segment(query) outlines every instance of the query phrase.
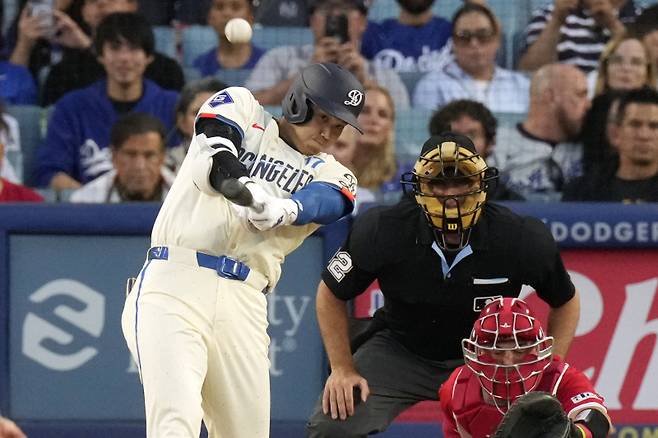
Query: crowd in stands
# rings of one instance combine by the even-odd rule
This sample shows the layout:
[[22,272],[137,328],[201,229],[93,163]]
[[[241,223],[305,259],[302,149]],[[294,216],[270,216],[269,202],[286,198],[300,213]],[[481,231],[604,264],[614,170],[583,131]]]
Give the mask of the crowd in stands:
[[[450,130],[469,136],[489,164],[499,169],[499,183],[490,196],[497,200],[658,202],[658,0],[74,0],[54,0],[52,16],[33,14],[30,0],[4,0],[0,8],[0,201],[42,201],[42,195],[53,192],[73,202],[161,201],[184,159],[193,131],[195,116],[203,101],[228,86],[245,86],[265,106],[278,106],[297,72],[312,62],[334,62],[351,71],[366,87],[365,107],[359,119],[365,133],[348,128],[328,151],[353,170],[359,181],[359,202],[394,200],[401,192],[400,179],[428,135]],[[253,41],[233,44],[223,34],[227,21],[242,17],[254,26]],[[26,114],[37,118],[42,132],[33,132],[34,120],[24,120]]]

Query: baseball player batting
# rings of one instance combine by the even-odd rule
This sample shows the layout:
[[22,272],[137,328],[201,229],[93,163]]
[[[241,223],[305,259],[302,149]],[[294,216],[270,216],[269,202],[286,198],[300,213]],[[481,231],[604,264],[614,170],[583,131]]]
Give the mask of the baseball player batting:
[[139,370],[145,397],[147,438],[198,438],[202,419],[211,437],[269,437],[270,403],[266,293],[278,283],[284,257],[321,225],[333,222],[353,211],[356,183],[355,175],[322,150],[337,139],[347,123],[360,130],[357,118],[364,104],[363,85],[350,73],[334,63],[312,64],[301,71],[282,101],[283,117],[277,119],[267,113],[246,88],[232,87],[220,91],[204,103],[197,116],[194,137],[178,175],[155,221],[146,261],[126,299],[122,317],[123,334]]

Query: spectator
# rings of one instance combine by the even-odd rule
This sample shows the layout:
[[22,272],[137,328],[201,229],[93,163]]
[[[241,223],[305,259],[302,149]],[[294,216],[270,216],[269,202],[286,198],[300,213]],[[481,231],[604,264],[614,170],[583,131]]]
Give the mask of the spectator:
[[0,416],[0,438],[26,438],[26,436],[18,426],[12,421],[6,417]]
[[228,21],[234,18],[242,18],[253,24],[254,5],[251,0],[213,0],[208,12],[208,24],[214,29],[218,39],[218,46],[199,56],[193,62],[193,66],[200,72],[201,76],[209,76],[217,74],[221,69],[252,69],[264,53],[264,50],[250,43],[231,43],[227,38],[224,30]]
[[169,149],[168,154],[168,166],[177,173],[186,155],[191,141],[194,134],[194,126],[197,113],[205,101],[218,91],[227,87],[227,85],[218,79],[210,77],[193,82],[187,83],[181,92],[175,108],[176,127],[181,141],[178,145]]
[[610,91],[621,91],[638,89],[644,86],[656,87],[656,73],[647,48],[643,45],[642,41],[628,34],[623,35],[610,41],[602,52],[598,70],[593,71],[588,74],[588,83],[593,85],[593,96],[597,96]]
[[8,104],[19,105],[31,105],[37,103],[37,90],[36,85],[32,76],[27,68],[21,65],[17,65],[6,61],[0,61],[0,98]]
[[37,16],[31,16],[28,0],[21,0],[18,14],[14,20],[7,34],[7,47],[10,62],[17,65],[21,65],[29,69],[34,78],[38,78],[44,68],[48,68],[61,58],[61,49],[69,43],[68,38],[70,34],[62,20],[69,17],[66,13],[61,12],[69,9],[73,0],[54,0],[54,23]]
[[637,18],[632,29],[633,33],[643,42],[649,53],[652,62],[654,66],[654,70],[658,72],[658,4],[645,9]]
[[442,54],[442,49],[451,36],[451,25],[446,19],[433,15],[432,10],[433,0],[396,0],[400,7],[400,13],[398,17],[385,20],[380,23],[370,22],[363,38],[363,42],[361,46],[361,53],[379,67],[393,69],[399,72],[426,72],[434,70],[441,64]]
[[642,202],[658,202],[658,92],[652,89],[645,89],[630,91],[620,98],[616,120],[616,127],[612,132],[612,140],[617,149],[619,157],[618,164],[611,173],[604,170],[586,175],[574,181],[565,188],[563,201],[599,201],[633,203]]
[[354,172],[358,182],[358,203],[371,202],[377,200],[382,201],[387,194],[401,193],[400,178],[401,174],[395,153],[395,110],[393,100],[387,90],[378,86],[371,85],[366,88],[366,98],[364,106],[358,118],[364,133],[361,135],[354,129],[345,128],[338,141],[325,152],[335,155],[337,160]]
[[624,35],[610,41],[602,53],[599,70],[591,72],[588,76],[589,85],[595,84],[594,89],[595,96],[590,109],[586,115],[582,133],[583,148],[583,169],[585,174],[598,167],[616,166],[614,160],[616,153],[607,140],[606,129],[610,105],[622,92],[640,88],[644,86],[655,87],[656,79],[654,67],[650,60],[648,52],[640,40],[630,36]]
[[[486,160],[492,153],[495,146],[497,125],[497,121],[494,115],[482,103],[470,100],[456,100],[444,106],[434,113],[429,123],[430,135],[439,135],[443,132],[451,131],[466,136],[473,142],[477,153]],[[493,192],[488,195],[490,200],[523,200],[523,197],[506,187],[504,183],[498,181]]]
[[496,53],[500,47],[501,33],[499,22],[488,7],[477,4],[468,3],[457,11],[453,19],[453,45],[454,59],[441,66],[438,70],[427,73],[419,82],[414,92],[413,106],[434,110],[456,99],[472,99],[485,104],[491,111],[498,112],[523,113],[527,111],[529,80],[522,74],[501,68],[496,65]]
[[110,136],[110,145],[113,169],[82,186],[71,194],[70,201],[84,203],[114,203],[132,201],[163,201],[174,179],[174,174],[164,166],[165,158],[165,129],[160,120],[146,113],[130,113],[118,119],[112,128]]
[[265,1],[260,1],[256,13],[256,22],[264,26],[293,26],[306,27],[309,23],[309,12],[311,0],[269,0]]
[[[0,203],[5,202],[40,202],[44,200],[40,195],[28,188],[19,184],[13,182],[0,175]],[[7,123],[7,119],[0,109],[0,135],[0,169],[4,168],[4,161],[6,144],[5,139],[9,138],[9,133],[13,128]],[[3,417],[0,417],[0,438],[7,436],[11,437],[13,435],[2,435],[5,427],[7,431],[11,430],[12,423],[7,420]]]
[[[252,91],[261,104],[266,105],[279,104],[300,69],[314,62],[332,62],[337,63],[352,72],[360,82],[366,85],[374,82],[387,89],[394,99],[398,110],[409,108],[409,97],[403,82],[393,70],[381,68],[369,62],[359,54],[358,49],[367,21],[366,16],[367,10],[362,0],[318,0],[314,7],[311,17],[311,27],[315,40],[315,45],[277,47],[268,51],[257,64],[244,86]],[[326,24],[328,16],[337,21],[347,17],[347,41],[340,43],[341,36],[326,36]]]
[[610,38],[622,34],[625,30],[625,24],[632,22],[638,13],[632,0],[554,0],[553,4],[540,8],[534,12],[526,31],[526,49],[519,62],[520,69],[533,71],[546,64],[558,62],[576,65],[586,72],[597,69],[599,57],[606,43]]
[[582,144],[576,142],[580,133],[584,117],[589,105],[585,75],[577,67],[563,64],[552,64],[540,68],[533,77],[530,88],[530,105],[527,118],[515,127],[504,127],[498,130],[496,146],[492,157],[501,174],[501,179],[510,188],[528,200],[558,201],[564,184],[582,174]]
[[[511,435],[498,432],[496,428],[501,427],[505,430],[518,426],[512,436],[527,437],[534,436],[571,438],[575,437],[603,438],[608,436],[611,424],[602,396],[596,393],[593,384],[584,373],[564,362],[562,358],[553,353],[553,337],[546,335],[540,321],[523,300],[512,298],[496,298],[488,303],[473,326],[470,336],[462,340],[462,347],[465,364],[454,371],[440,389],[439,397],[444,420],[442,425],[444,438],[477,438],[494,436],[507,437]],[[534,391],[555,397],[554,405],[543,403],[541,412],[533,411],[528,403],[522,410],[518,404],[516,414],[522,414],[517,424],[512,418],[513,404],[528,402],[528,397],[521,398]]]
[[132,111],[149,113],[161,119],[168,130],[174,127],[174,108],[178,93],[164,90],[144,77],[144,72],[153,55],[154,43],[152,30],[143,17],[129,13],[115,13],[106,17],[96,30],[95,43],[99,61],[106,71],[107,78],[94,83],[88,87],[70,92],[57,102],[49,122],[45,142],[38,152],[36,181],[38,185],[51,187],[58,190],[76,188],[112,168],[108,146],[110,138],[110,128],[118,116]]
[[4,105],[0,100],[0,142],[3,146],[4,150],[3,156],[11,154],[15,159],[0,160],[0,176],[14,183],[21,183],[23,179],[22,168],[14,169],[12,161],[17,165],[22,162],[22,158],[19,126],[17,120],[5,112]]
[[[106,76],[106,74],[94,51],[91,38],[78,27],[77,31],[71,33],[79,36],[78,42],[65,50],[61,61],[52,67],[46,79],[42,94],[42,104],[47,105],[52,104],[65,94],[75,89],[85,87]],[[84,22],[90,29],[93,36],[104,18],[113,13],[136,13],[138,6],[137,0],[77,0],[81,7],[81,15]],[[155,51],[152,55],[152,60],[147,66],[144,76],[165,89],[180,90],[185,82],[181,67],[175,60]],[[63,18],[71,27],[77,26],[71,19]]]

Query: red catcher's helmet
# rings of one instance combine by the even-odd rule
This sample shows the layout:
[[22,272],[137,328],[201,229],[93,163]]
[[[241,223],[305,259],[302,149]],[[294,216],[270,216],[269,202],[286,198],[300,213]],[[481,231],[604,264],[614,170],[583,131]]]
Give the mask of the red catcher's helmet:
[[[466,364],[478,378],[483,389],[492,399],[499,411],[504,413],[517,398],[535,389],[539,382],[544,371],[551,364],[552,356],[553,338],[546,336],[540,323],[523,300],[516,298],[500,298],[486,305],[475,323],[470,338],[462,340],[462,347]],[[501,357],[511,350],[513,360],[504,361]]]

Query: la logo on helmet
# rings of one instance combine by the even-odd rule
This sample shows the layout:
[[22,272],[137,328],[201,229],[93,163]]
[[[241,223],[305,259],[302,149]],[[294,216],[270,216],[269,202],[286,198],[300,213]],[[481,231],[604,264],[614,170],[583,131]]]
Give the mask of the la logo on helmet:
[[347,105],[357,107],[361,102],[363,98],[363,93],[359,90],[354,89],[350,91],[349,91],[347,95],[347,96],[350,100],[343,101],[346,106]]

